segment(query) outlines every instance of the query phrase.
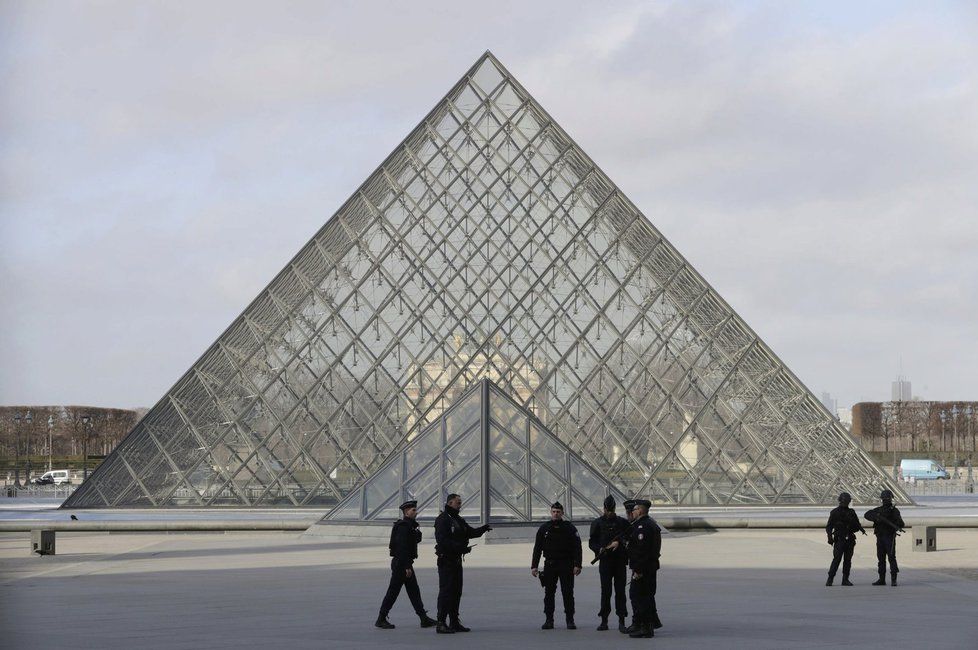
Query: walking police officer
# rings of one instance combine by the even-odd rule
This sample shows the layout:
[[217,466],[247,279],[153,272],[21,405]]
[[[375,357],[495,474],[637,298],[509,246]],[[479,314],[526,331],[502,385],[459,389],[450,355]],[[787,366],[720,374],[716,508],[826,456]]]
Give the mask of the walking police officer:
[[545,559],[543,570],[544,602],[545,621],[541,629],[554,629],[555,593],[559,580],[566,619],[567,629],[576,629],[574,618],[575,609],[574,598],[574,577],[580,574],[582,563],[582,544],[578,531],[572,523],[563,520],[564,508],[558,501],[551,505],[551,521],[541,525],[537,532],[531,560],[531,574],[536,578],[539,574],[539,563],[542,552]]
[[828,543],[833,546],[833,558],[828,572],[827,587],[832,585],[841,560],[842,564],[842,586],[853,586],[849,579],[852,558],[856,541],[855,533],[860,532],[865,536],[866,532],[859,521],[858,515],[849,506],[852,496],[846,492],[842,492],[838,498],[839,506],[833,509],[830,514],[825,528],[828,538]]
[[624,536],[630,525],[628,521],[615,513],[616,502],[610,494],[605,500],[603,514],[591,523],[589,539],[589,548],[595,553],[598,562],[601,588],[601,597],[599,615],[601,620],[597,631],[608,631],[608,617],[611,611],[611,595],[614,588],[615,600],[615,611],[619,621],[619,631],[625,629],[625,619],[627,615],[627,597],[625,588],[628,561],[626,552]]
[[439,578],[439,588],[436,632],[440,634],[459,632],[469,632],[470,629],[462,625],[459,614],[459,609],[463,583],[463,556],[471,551],[468,540],[480,537],[492,528],[487,524],[473,529],[459,513],[463,501],[458,494],[449,494],[444,511],[440,513],[435,522],[436,553]]
[[655,600],[656,586],[656,573],[659,567],[659,560],[661,549],[661,533],[657,523],[647,514],[652,502],[638,498],[635,503],[628,547],[629,565],[632,572],[630,595],[633,611],[633,625],[626,629],[632,638],[654,637],[654,630],[662,626],[658,616]]
[[905,525],[898,508],[893,505],[893,493],[888,489],[884,489],[880,495],[882,505],[869,511],[864,515],[866,519],[872,522],[876,539],[878,566],[878,580],[872,584],[878,586],[885,585],[886,563],[888,558],[890,564],[891,586],[897,586],[897,575],[899,571],[896,559],[896,539],[898,532],[902,532]]
[[412,605],[420,619],[422,628],[434,626],[436,622],[428,616],[423,604],[416,575],[413,568],[413,563],[417,556],[418,543],[422,540],[422,533],[416,520],[417,510],[417,501],[411,500],[400,505],[403,518],[396,521],[392,528],[389,546],[391,561],[391,577],[388,589],[382,603],[375,626],[384,629],[395,629],[394,625],[386,619],[404,585]]

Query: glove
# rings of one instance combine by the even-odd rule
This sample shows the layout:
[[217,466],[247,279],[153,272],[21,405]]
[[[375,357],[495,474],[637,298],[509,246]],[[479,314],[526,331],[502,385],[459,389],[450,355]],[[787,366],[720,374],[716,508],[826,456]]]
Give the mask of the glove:
[[828,539],[828,543],[829,545],[833,545],[834,543],[832,538],[830,536]]

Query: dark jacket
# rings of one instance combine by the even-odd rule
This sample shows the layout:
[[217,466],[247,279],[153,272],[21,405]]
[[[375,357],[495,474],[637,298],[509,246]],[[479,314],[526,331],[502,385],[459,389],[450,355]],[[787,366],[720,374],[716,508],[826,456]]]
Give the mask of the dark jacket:
[[829,538],[837,540],[843,539],[848,540],[854,539],[857,532],[865,532],[859,521],[858,516],[853,509],[846,507],[840,505],[832,510],[829,516],[825,529]]
[[646,514],[633,522],[631,531],[628,536],[629,542],[628,547],[629,565],[632,570],[641,573],[657,570],[659,566],[659,559],[661,551],[661,532],[656,522]]
[[622,558],[626,557],[625,548],[625,541],[623,533],[628,530],[630,525],[627,520],[617,515],[609,517],[602,516],[593,520],[590,527],[589,548],[597,555],[618,536],[619,538],[619,546],[616,550],[606,552],[604,557],[613,557]]
[[406,568],[411,568],[418,555],[417,551],[418,545],[422,538],[422,533],[416,519],[400,519],[393,524],[389,545],[390,556],[394,558],[398,564]]
[[582,567],[582,543],[576,527],[570,521],[561,520],[557,521],[549,521],[540,526],[537,532],[531,560],[531,567],[538,567],[541,555],[545,556],[547,562],[568,563],[576,567]]
[[900,528],[904,528],[905,524],[901,516],[899,509],[891,505],[883,505],[869,511],[863,516],[874,524],[874,534],[878,536],[893,536],[897,531],[894,527],[882,520],[885,519]]
[[482,536],[488,529],[488,525],[484,525],[477,528],[472,527],[459,515],[459,511],[446,505],[445,510],[439,514],[435,521],[436,556],[445,557],[460,557],[470,551],[468,543],[470,539]]

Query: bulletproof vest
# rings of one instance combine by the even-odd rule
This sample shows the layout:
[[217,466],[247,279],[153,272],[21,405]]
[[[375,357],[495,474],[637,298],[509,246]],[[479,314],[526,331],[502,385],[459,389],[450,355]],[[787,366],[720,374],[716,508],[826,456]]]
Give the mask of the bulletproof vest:
[[545,557],[551,559],[556,559],[570,557],[573,553],[573,539],[574,535],[569,524],[562,521],[559,525],[550,524],[544,535],[542,550]]

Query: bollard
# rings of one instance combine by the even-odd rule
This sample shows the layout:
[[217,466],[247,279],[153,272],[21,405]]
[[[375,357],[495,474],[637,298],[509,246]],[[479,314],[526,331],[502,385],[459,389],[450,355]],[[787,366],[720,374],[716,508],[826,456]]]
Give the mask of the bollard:
[[937,550],[936,543],[936,532],[937,528],[934,526],[915,526],[912,528],[913,538],[913,552],[929,552]]
[[55,555],[55,530],[31,529],[31,545],[32,553],[36,553],[40,555]]

